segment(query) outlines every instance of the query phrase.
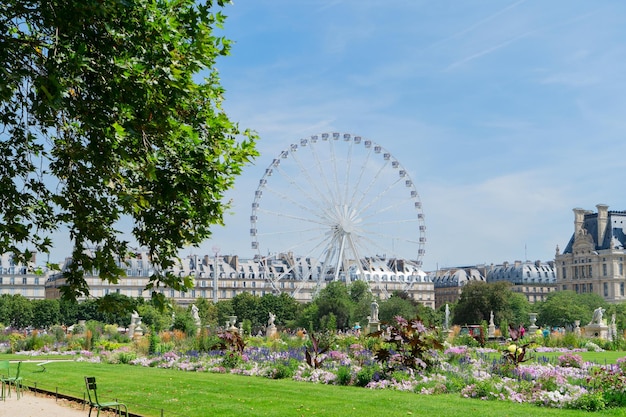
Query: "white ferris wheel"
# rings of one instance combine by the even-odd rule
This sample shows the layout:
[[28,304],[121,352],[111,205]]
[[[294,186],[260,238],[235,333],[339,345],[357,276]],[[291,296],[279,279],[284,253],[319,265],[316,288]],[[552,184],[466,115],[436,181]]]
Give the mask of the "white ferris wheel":
[[[252,203],[251,226],[252,248],[258,251],[257,255],[267,266],[280,256],[289,265],[264,276],[276,293],[291,287],[294,296],[306,281],[316,280],[318,288],[324,281],[337,280],[350,281],[364,278],[385,293],[377,274],[371,273],[382,268],[404,268],[407,263],[421,269],[425,243],[425,222],[419,195],[406,169],[384,148],[370,140],[345,133],[325,133],[302,139],[282,151],[271,163],[260,180]],[[280,285],[281,281],[300,282],[295,285]]]

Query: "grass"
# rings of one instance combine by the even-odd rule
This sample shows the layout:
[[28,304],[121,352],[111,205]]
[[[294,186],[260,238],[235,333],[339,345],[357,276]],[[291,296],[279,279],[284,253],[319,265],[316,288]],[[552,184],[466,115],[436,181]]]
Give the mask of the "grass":
[[[482,417],[521,416],[584,416],[589,417],[589,413],[584,411],[552,409],[500,401],[483,401],[463,398],[458,394],[435,395],[431,396],[388,390],[372,390],[354,387],[335,386],[225,374],[202,373],[124,365],[96,364],[83,362],[54,362],[46,365],[47,372],[41,372],[34,362],[22,362],[23,376],[27,385],[82,398],[84,390],[84,376],[96,376],[102,401],[116,399],[127,404],[131,412],[147,416],[231,416],[235,415],[256,416],[365,416],[424,416],[439,415],[464,417],[478,415]],[[626,415],[626,409],[614,409],[592,414],[599,417]]]

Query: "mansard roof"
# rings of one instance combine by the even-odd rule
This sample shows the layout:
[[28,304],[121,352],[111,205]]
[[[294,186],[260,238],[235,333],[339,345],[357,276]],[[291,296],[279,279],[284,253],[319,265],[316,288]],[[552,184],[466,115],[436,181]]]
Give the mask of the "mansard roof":
[[596,250],[624,249],[626,246],[626,211],[607,211],[607,222],[602,226],[603,221],[599,221],[599,213],[595,213],[590,211],[585,211],[582,223],[582,229],[573,233],[563,253],[573,253],[573,248],[577,235],[584,235],[594,245]]

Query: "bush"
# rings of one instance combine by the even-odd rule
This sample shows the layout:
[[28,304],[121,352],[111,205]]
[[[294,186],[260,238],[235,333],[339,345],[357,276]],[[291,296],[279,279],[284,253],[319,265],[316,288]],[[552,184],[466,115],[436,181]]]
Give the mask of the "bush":
[[595,392],[593,393],[587,393],[582,395],[573,402],[570,406],[570,408],[579,409],[593,412],[602,410],[606,408],[606,406],[602,392]]
[[355,380],[355,385],[360,387],[364,387],[372,381],[375,374],[378,368],[372,366],[368,366],[362,368],[357,372]]
[[340,366],[337,370],[337,384],[346,386],[351,384],[352,380],[352,375],[351,370],[349,366]]

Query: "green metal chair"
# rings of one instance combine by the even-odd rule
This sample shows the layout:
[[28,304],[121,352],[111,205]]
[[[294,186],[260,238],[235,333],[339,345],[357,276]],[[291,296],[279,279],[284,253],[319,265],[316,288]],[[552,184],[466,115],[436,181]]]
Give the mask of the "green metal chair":
[[3,384],[6,382],[8,386],[8,394],[10,397],[11,386],[12,384],[15,388],[18,401],[22,392],[22,385],[23,379],[20,375],[21,367],[22,362],[20,361],[17,365],[17,369],[15,377],[9,377],[3,380]]
[[85,381],[87,390],[88,400],[90,408],[89,411],[89,417],[91,416],[91,412],[93,408],[97,408],[97,416],[99,416],[100,410],[104,408],[112,409],[116,409],[116,415],[120,415],[121,409],[122,407],[124,410],[124,414],[128,417],[128,411],[126,405],[122,403],[118,402],[100,402],[98,398],[97,391],[96,377],[85,377]]
[[4,361],[0,361],[0,380],[2,385],[1,398],[6,401],[5,392],[5,385],[9,386],[8,385],[8,380],[10,377],[10,364],[8,360],[2,360]]

